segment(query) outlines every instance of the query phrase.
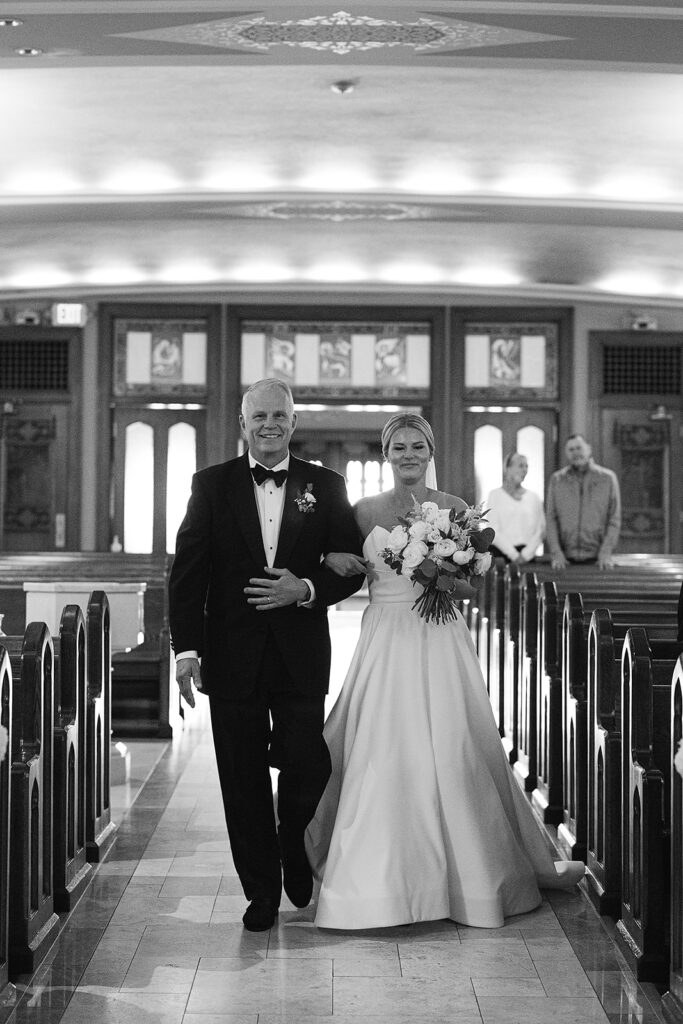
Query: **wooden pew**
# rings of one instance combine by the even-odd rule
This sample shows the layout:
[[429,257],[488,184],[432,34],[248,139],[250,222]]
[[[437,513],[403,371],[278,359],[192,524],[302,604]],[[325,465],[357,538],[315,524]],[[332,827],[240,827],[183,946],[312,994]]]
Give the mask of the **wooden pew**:
[[562,694],[562,724],[563,810],[557,833],[558,845],[567,859],[586,860],[587,818],[586,770],[587,762],[587,690],[586,679],[587,655],[585,619],[582,596],[576,592],[565,595],[562,626],[561,662]]
[[171,650],[169,629],[166,623],[161,630],[159,636],[128,652],[118,652],[112,656],[112,732],[115,737],[142,737],[171,738],[182,722],[183,716],[178,688],[175,679],[175,665]]
[[540,586],[537,650],[538,654],[537,743],[538,756],[537,773],[537,785],[532,794],[532,803],[546,825],[557,825],[562,820],[563,810],[562,714],[561,627],[561,618],[556,584],[546,579]]
[[12,673],[9,654],[0,642],[0,722],[8,732],[7,747],[4,758],[0,764],[0,1006],[8,1005],[14,988],[9,984],[9,917],[10,895],[10,798],[11,789],[12,707],[13,690]]
[[673,766],[673,761],[683,736],[683,654],[678,659],[673,675],[671,687],[671,749],[670,753],[671,773],[671,866],[670,871],[671,895],[669,988],[662,998],[662,1010],[666,1024],[679,1024],[683,1019],[683,779]]
[[78,605],[66,605],[61,617],[59,643],[55,643],[56,669],[56,702],[54,736],[54,899],[56,911],[71,911],[92,878],[92,867],[86,857],[86,753],[87,739],[86,698],[87,678],[86,631],[83,613]]
[[504,644],[505,648],[502,719],[503,723],[502,742],[510,763],[514,765],[518,757],[519,734],[518,730],[519,720],[520,641],[521,609],[520,573],[516,565],[511,563],[506,566],[504,572]]
[[100,862],[114,841],[117,827],[111,820],[110,793],[111,679],[110,618],[107,596],[103,591],[94,591],[90,598],[86,614],[88,681],[86,695],[86,767],[87,775],[86,798],[86,848],[88,862]]
[[617,923],[616,936],[624,956],[640,981],[665,981],[668,977],[668,958],[667,939],[669,908],[669,830],[671,766],[671,684],[675,660],[653,657],[646,630],[641,627],[632,627],[627,631],[624,643],[621,697],[622,734],[622,871],[620,917]]
[[9,962],[10,974],[33,973],[58,935],[60,920],[54,911],[53,888],[53,675],[54,663],[52,639],[44,623],[30,623],[25,632],[21,652],[10,656],[14,683],[12,754],[10,878],[10,921]]
[[538,633],[538,580],[532,572],[523,572],[520,589],[520,622],[518,652],[518,674],[519,690],[517,704],[517,757],[513,767],[522,782],[525,791],[531,793],[536,789],[538,777],[538,708],[539,686]]
[[505,631],[505,564],[502,559],[497,559],[492,570],[491,607],[488,626],[489,630],[488,686],[489,698],[500,736],[504,735],[505,725],[504,721],[506,648]]
[[488,691],[490,695],[490,647],[492,606],[493,602],[494,574],[492,570],[485,574],[477,595],[478,605],[478,619],[477,652]]

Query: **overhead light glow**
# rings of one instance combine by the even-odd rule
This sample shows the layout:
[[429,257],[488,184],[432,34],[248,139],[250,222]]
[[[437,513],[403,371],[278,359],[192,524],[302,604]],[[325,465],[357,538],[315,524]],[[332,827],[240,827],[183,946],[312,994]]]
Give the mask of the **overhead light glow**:
[[456,284],[480,287],[511,287],[521,283],[521,276],[505,268],[486,265],[482,266],[474,266],[466,267],[454,273],[451,279]]
[[148,278],[141,270],[134,267],[122,264],[118,265],[113,264],[108,266],[106,265],[96,266],[86,272],[83,277],[84,283],[93,286],[124,285],[141,283]]
[[661,294],[664,290],[661,282],[654,274],[641,271],[623,271],[614,273],[596,282],[594,286],[597,290],[632,295],[650,295]]
[[355,263],[338,261],[336,262],[323,262],[315,264],[306,270],[303,275],[307,280],[337,283],[360,281],[364,280],[366,276],[363,270]]
[[199,261],[189,261],[183,263],[179,262],[165,266],[155,275],[155,279],[161,282],[172,283],[199,283],[219,280],[221,275],[215,268]]
[[48,196],[78,192],[83,188],[82,184],[66,171],[44,168],[26,167],[14,173],[6,179],[2,186],[2,193],[14,195]]
[[380,267],[377,274],[378,279],[385,283],[412,284],[436,284],[444,281],[443,271],[432,265],[420,262],[410,262],[406,261],[390,263]]
[[210,191],[217,191],[236,192],[268,190],[278,188],[278,182],[263,168],[251,165],[227,165],[222,167],[216,166],[209,170],[199,183],[201,188]]
[[662,179],[654,175],[644,173],[639,175],[635,174],[623,174],[607,177],[588,190],[590,194],[596,197],[609,200],[625,202],[664,202],[672,198],[672,190]]
[[458,169],[440,165],[418,165],[396,180],[396,188],[402,191],[418,193],[453,195],[480,191],[480,186],[466,173]]
[[9,287],[27,289],[63,287],[74,283],[74,277],[59,268],[48,266],[37,266],[26,268],[12,275],[8,282]]
[[318,191],[339,192],[368,191],[378,188],[378,181],[363,168],[336,164],[329,164],[310,169],[298,180],[294,182],[294,187]]
[[576,191],[567,178],[559,171],[552,168],[529,168],[522,170],[512,171],[499,179],[491,187],[492,191],[509,195],[532,197],[566,196],[572,194]]
[[234,280],[250,283],[268,283],[292,280],[295,276],[292,269],[276,263],[263,260],[248,262],[234,267],[229,273],[229,277]]
[[100,187],[102,191],[124,193],[152,193],[176,190],[181,187],[180,183],[173,173],[166,167],[154,164],[141,163],[120,168],[112,172],[107,178],[103,180]]

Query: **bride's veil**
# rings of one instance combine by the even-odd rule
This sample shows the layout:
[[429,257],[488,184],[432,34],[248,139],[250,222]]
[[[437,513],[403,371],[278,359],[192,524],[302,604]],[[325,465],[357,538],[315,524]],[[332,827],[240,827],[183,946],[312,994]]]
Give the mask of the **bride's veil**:
[[432,456],[428,465],[425,477],[425,483],[428,489],[437,490],[437,478],[435,464],[433,456]]

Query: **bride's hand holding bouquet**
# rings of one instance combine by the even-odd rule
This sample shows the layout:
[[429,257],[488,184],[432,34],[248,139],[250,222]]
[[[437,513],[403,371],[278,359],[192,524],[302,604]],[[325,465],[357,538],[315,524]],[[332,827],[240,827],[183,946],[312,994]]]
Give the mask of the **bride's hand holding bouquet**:
[[380,553],[386,564],[400,575],[423,587],[413,606],[426,621],[447,622],[455,618],[457,602],[474,596],[478,585],[491,565],[490,546],[496,534],[491,527],[484,526],[486,511],[480,506],[469,506],[459,511],[454,508],[440,508],[435,502],[427,501],[420,503],[415,498],[412,510],[398,518],[398,525],[391,531],[385,548]]

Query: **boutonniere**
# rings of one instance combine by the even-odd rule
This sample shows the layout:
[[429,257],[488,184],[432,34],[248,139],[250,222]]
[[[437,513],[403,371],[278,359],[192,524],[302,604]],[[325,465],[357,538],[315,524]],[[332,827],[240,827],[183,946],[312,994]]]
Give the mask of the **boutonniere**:
[[305,513],[312,513],[315,509],[316,499],[312,491],[312,483],[307,483],[303,492],[299,492],[296,498],[294,499],[300,512]]

